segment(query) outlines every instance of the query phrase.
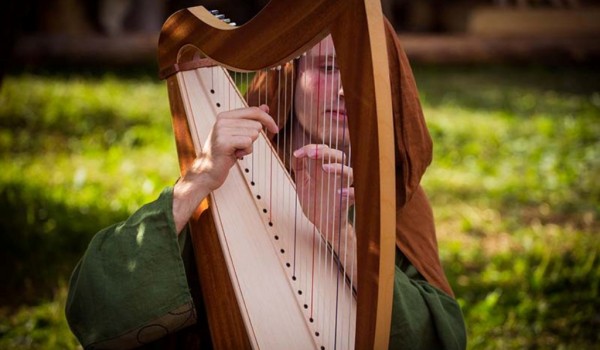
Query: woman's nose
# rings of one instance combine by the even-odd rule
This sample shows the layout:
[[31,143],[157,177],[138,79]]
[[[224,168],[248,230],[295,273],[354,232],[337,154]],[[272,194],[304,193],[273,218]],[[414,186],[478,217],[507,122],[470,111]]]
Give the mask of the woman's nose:
[[343,87],[340,83],[340,87],[338,93],[338,94],[343,97],[344,96],[344,92]]

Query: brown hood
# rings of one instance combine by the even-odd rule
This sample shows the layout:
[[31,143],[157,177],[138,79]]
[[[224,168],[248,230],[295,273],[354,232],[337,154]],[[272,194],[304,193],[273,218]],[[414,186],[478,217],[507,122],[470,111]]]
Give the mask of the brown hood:
[[[397,225],[396,242],[397,246],[427,281],[452,296],[453,292],[445,276],[439,257],[432,211],[425,193],[420,185],[421,178],[432,159],[432,143],[422,111],[415,82],[410,65],[396,33],[390,23],[386,19],[385,26],[393,102],[393,113],[396,150]],[[293,69],[293,62],[282,66],[281,72],[274,70],[257,73],[248,89],[247,98],[250,107],[267,103],[271,114],[281,129],[283,130],[289,118],[292,98]]]

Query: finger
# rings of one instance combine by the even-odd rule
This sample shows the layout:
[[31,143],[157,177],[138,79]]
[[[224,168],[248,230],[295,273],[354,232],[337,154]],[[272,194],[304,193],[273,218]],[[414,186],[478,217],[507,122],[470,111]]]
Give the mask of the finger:
[[261,131],[253,128],[233,127],[227,127],[229,128],[222,129],[220,134],[224,137],[246,136],[251,138],[254,142],[258,137]]
[[295,172],[300,172],[304,171],[308,169],[308,152],[310,148],[318,148],[326,145],[309,144],[311,145],[306,145],[294,151],[293,153],[294,159],[293,157],[292,167]]
[[307,170],[308,166],[308,164],[307,159],[306,159],[302,157],[296,157],[294,153],[294,157],[292,160],[292,170],[296,173],[298,174],[303,172]]
[[265,105],[261,105],[261,107],[251,107],[236,109],[221,113],[218,118],[231,119],[248,119],[257,121],[261,123],[269,131],[273,133],[278,133],[279,129],[273,118],[264,110],[268,110],[268,107]]
[[298,158],[294,157],[292,160],[292,169],[295,174],[303,174],[311,178],[313,177],[320,178],[324,175],[322,171],[317,171],[317,169],[321,169],[322,161],[317,159],[312,159],[304,157]]
[[268,105],[267,104],[263,104],[257,107],[259,108],[263,111],[268,114],[270,109]]
[[252,147],[247,147],[249,148],[241,149],[237,149],[234,154],[236,158],[241,158],[252,153],[253,149]]
[[328,164],[323,164],[321,169],[327,173],[332,175],[341,176],[344,181],[348,181],[351,185],[353,182],[353,169],[350,167],[342,164],[336,163],[330,163]]
[[220,129],[231,128],[244,128],[253,129],[259,131],[263,129],[263,125],[259,122],[255,120],[246,119],[232,118],[219,118],[216,123],[216,127]]
[[253,141],[250,136],[232,136],[228,135],[226,136],[221,136],[217,138],[216,143],[217,147],[215,149],[228,156],[235,155],[236,151],[240,150],[244,150],[252,147]]
[[354,188],[352,187],[348,187],[350,188],[342,188],[338,190],[338,194],[339,194],[345,199],[348,201],[348,205],[353,205],[355,201]]
[[302,158],[306,157],[313,158],[320,153],[321,153],[324,148],[328,148],[329,147],[323,144],[309,144],[301,147],[293,152],[293,155],[297,158]]
[[325,148],[321,151],[320,156],[321,157],[317,159],[323,159],[325,163],[326,162],[331,163],[343,164],[347,166],[348,162],[348,158],[345,153],[339,150],[332,148]]
[[300,158],[307,157],[311,159],[319,159],[325,162],[330,163],[340,163],[347,164],[348,160],[344,152],[327,146],[323,144],[310,144],[302,147],[297,150],[293,153],[295,157]]

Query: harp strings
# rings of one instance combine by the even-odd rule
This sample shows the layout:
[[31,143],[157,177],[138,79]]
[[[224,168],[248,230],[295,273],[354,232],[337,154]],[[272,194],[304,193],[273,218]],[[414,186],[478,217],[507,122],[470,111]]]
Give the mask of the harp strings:
[[[319,319],[317,323],[334,329],[329,332],[335,334],[333,347],[336,347],[338,323],[338,299],[353,297],[355,265],[354,258],[355,243],[349,238],[353,237],[352,229],[355,225],[351,221],[349,226],[343,226],[341,222],[346,220],[350,209],[348,200],[342,200],[347,193],[340,188],[350,188],[350,177],[344,175],[347,171],[346,165],[351,163],[350,147],[345,146],[350,142],[346,138],[346,116],[340,117],[340,112],[345,113],[345,109],[340,103],[341,82],[339,78],[333,51],[328,45],[323,49],[320,45],[319,52],[315,60],[315,55],[311,55],[306,63],[311,70],[318,69],[318,79],[317,92],[313,88],[308,102],[304,98],[303,109],[313,111],[309,125],[317,125],[317,132],[320,125],[329,126],[321,128],[320,140],[312,133],[302,132],[302,145],[315,144],[315,152],[319,152],[318,144],[322,142],[332,148],[347,151],[342,158],[340,176],[327,177],[327,182],[321,182],[307,202],[305,212],[309,213],[318,209],[323,212],[318,215],[314,212],[313,219],[318,217],[319,223],[325,237],[320,236],[313,228],[313,243],[310,261],[303,278],[306,282],[310,281],[310,315],[311,321],[316,308],[320,310],[336,308],[327,312],[319,312]],[[321,297],[318,286],[314,285],[315,268],[320,274],[328,273],[337,277],[336,294],[336,303],[328,304],[325,298]],[[339,193],[339,200],[325,201],[325,207],[317,205],[318,198],[325,198],[335,191]],[[309,170],[315,179],[325,163],[330,162],[326,157],[322,157],[318,165]],[[320,239],[325,239],[330,249],[322,244],[314,244]],[[352,334],[347,332],[345,341],[349,345]],[[351,319],[347,318],[346,330],[351,328]],[[341,271],[346,270],[348,286],[344,284],[345,276]],[[343,130],[340,141],[340,134],[334,131]],[[315,266],[315,253],[319,257]],[[319,91],[324,83],[324,91]],[[340,285],[346,287],[340,291]],[[318,108],[321,102],[322,111]],[[315,103],[315,93],[318,97]],[[291,138],[296,133],[291,132]],[[332,218],[329,222],[322,222]],[[353,310],[344,310],[350,313]],[[335,117],[330,114],[335,113]]]
[[[313,305],[314,295],[314,282],[315,260],[315,246],[317,241],[318,235],[316,228],[316,224],[321,224],[321,222],[314,222],[312,233],[312,255],[310,279],[311,280],[310,293],[310,317],[313,318],[314,304]],[[318,187],[315,185],[314,192],[314,197],[310,199],[310,192],[308,203],[312,205],[312,220],[316,219],[317,215],[317,195]],[[317,128],[317,133],[321,115],[318,110],[319,100],[317,100],[317,102],[314,106],[314,114],[311,114],[310,119],[310,123],[312,124],[312,118],[316,118]],[[318,77],[316,94],[318,99],[321,99],[321,71],[318,69]],[[319,169],[315,166],[312,170],[309,165],[309,172],[313,174],[315,180],[317,178]],[[319,43],[318,48],[319,56],[317,57],[320,61],[321,49],[322,45]],[[318,145],[315,143],[315,152],[318,157]],[[311,55],[311,59],[314,65],[314,55]],[[314,89],[311,89],[311,95],[314,94]],[[311,144],[313,143],[312,136],[312,131],[311,134]],[[309,162],[309,164],[314,164],[313,162]],[[321,248],[320,244],[318,248]]]
[[[269,224],[277,223],[278,218],[273,217],[274,205],[283,205],[294,223],[291,232],[283,232],[275,238],[282,254],[294,287],[310,322],[316,330],[317,339],[321,332],[331,334],[328,343],[322,345],[327,349],[338,348],[338,343],[353,344],[354,332],[341,333],[341,329],[352,330],[354,321],[351,317],[339,318],[339,299],[354,299],[355,280],[355,243],[352,230],[354,222],[350,221],[348,225],[342,225],[350,215],[349,201],[344,199],[345,193],[342,189],[351,187],[350,176],[345,176],[351,163],[351,150],[346,133],[346,116],[340,116],[341,111],[345,111],[340,93],[341,86],[333,49],[319,46],[318,54],[304,54],[296,60],[303,60],[305,68],[317,72],[317,87],[297,100],[296,85],[315,86],[314,82],[308,81],[307,75],[298,76],[299,62],[290,63],[291,74],[283,67],[270,68],[262,73],[265,77],[264,83],[257,91],[259,104],[270,104],[269,98],[277,98],[277,110],[270,112],[282,129],[273,146],[278,151],[278,155],[262,143],[255,143],[252,153],[246,157],[252,186],[264,183],[260,179],[268,179],[269,190],[257,189],[259,193],[269,193],[268,198],[264,198]],[[295,160],[292,154],[297,148],[310,144],[319,155],[321,143],[345,152],[341,164],[341,169],[310,191],[304,208],[299,207],[298,197],[280,176],[274,176],[273,166],[279,156],[288,169]],[[319,286],[315,274],[329,275],[338,281],[335,286],[336,302],[331,303]],[[298,107],[311,112],[307,125],[316,125],[317,135],[313,132],[294,132],[299,125],[295,113]],[[317,161],[308,161],[308,171],[315,180],[329,161],[326,156]],[[238,87],[247,88],[251,85],[251,74],[231,71],[230,75]],[[307,232],[307,225],[312,226],[312,245],[299,245],[299,232]],[[243,107],[227,88],[227,110]],[[216,79],[211,68],[211,89],[222,91],[227,81]],[[319,220],[312,225],[305,220],[297,220],[300,216],[310,214]],[[320,198],[328,198],[332,193],[338,194],[334,199],[319,202]],[[281,197],[289,199],[281,204],[276,198]],[[351,315],[353,310],[344,310],[342,314]],[[274,97],[268,89],[279,91]],[[354,303],[342,303],[352,309]],[[186,93],[189,101],[189,90],[185,89]],[[343,341],[337,339],[344,336]]]

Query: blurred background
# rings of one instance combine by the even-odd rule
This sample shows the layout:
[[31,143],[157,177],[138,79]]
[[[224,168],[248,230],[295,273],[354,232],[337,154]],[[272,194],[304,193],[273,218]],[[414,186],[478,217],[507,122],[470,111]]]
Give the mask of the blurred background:
[[[384,0],[382,8],[395,27],[411,61],[434,144],[434,160],[422,181],[434,206],[442,261],[466,317],[470,349],[597,349],[600,343],[600,70],[600,2],[591,0]],[[70,273],[93,235],[102,228],[122,220],[179,177],[166,88],[157,78],[156,53],[158,33],[164,20],[177,9],[201,4],[220,11],[241,25],[265,6],[262,0],[193,1],[137,0],[49,1],[23,0],[4,4],[0,19],[0,343],[0,349],[76,349],[79,345],[68,329],[63,312]]]

